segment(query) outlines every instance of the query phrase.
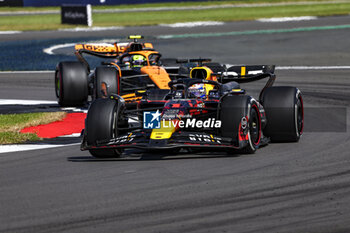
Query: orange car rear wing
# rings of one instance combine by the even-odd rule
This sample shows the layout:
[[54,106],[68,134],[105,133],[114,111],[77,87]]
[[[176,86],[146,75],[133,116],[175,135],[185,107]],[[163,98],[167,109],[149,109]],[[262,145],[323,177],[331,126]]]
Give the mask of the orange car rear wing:
[[[130,50],[130,48],[134,43],[122,42],[124,43],[116,43],[112,44],[102,43],[80,44],[75,45],[75,50],[80,52],[81,53],[87,53],[93,55],[107,57],[115,57]],[[140,46],[142,50],[152,50],[154,49],[152,43],[141,43]]]
[[93,43],[89,44],[79,44],[75,45],[75,48],[76,52],[83,53],[87,53],[93,55],[104,57],[116,57],[122,53],[126,52],[126,51],[128,47],[129,43],[116,43],[112,44],[102,43]]
[[[95,56],[103,58],[116,58],[119,56],[128,52],[139,51],[145,50],[146,51],[153,51],[153,47],[152,43],[140,43],[130,42],[132,43],[126,42],[123,42],[119,43],[110,44],[106,43],[100,43],[80,44],[76,44],[75,47],[75,55],[77,56],[78,60],[85,64],[89,71],[90,69],[89,64],[83,56],[84,53]],[[136,51],[135,48],[139,48]]]

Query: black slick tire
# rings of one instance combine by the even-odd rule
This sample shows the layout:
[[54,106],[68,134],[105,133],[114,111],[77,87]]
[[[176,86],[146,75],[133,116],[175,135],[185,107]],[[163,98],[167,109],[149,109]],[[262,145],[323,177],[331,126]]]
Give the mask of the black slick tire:
[[118,84],[119,74],[117,69],[113,67],[109,66],[100,66],[95,69],[94,88],[94,95],[95,99],[101,98],[105,98],[112,94],[118,94]]
[[85,104],[87,100],[88,96],[88,85],[87,70],[83,63],[72,61],[66,62],[61,62],[57,65],[55,73],[55,90],[56,96],[58,100],[59,105],[64,106],[81,106]]
[[[110,99],[98,99],[93,101],[89,109],[85,123],[85,136],[86,141],[89,146],[94,146],[99,141],[106,141],[116,137],[118,132],[117,131],[117,113],[118,102],[114,100]],[[90,149],[89,151],[91,155],[97,158],[117,158],[121,156],[122,150],[110,149]]]
[[[261,119],[260,119],[258,106],[256,101],[249,96],[239,95],[241,96],[227,96],[222,99],[220,106],[220,119],[222,123],[221,130],[221,135],[224,137],[231,137],[235,143],[239,143],[239,133],[241,128],[247,128],[248,145],[241,149],[239,152],[251,154],[255,152],[259,145],[261,137]],[[229,150],[228,152],[229,154],[237,152],[237,150]],[[246,124],[242,124],[243,121]],[[243,120],[244,117],[246,121]],[[239,145],[235,145],[238,147]]]
[[266,89],[262,95],[261,102],[265,110],[267,121],[266,127],[265,127],[263,132],[265,136],[270,137],[272,142],[297,142],[302,134],[304,121],[303,117],[304,115],[302,96],[300,91],[296,87],[282,86],[275,87],[271,87]]

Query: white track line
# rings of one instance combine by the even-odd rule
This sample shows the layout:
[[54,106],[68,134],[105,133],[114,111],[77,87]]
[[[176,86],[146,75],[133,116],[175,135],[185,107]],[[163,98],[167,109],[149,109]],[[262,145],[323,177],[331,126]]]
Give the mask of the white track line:
[[0,31],[1,36],[2,35],[11,34],[18,34],[23,32],[21,31]]
[[[47,104],[58,105],[57,102],[57,101],[36,100],[28,100],[10,99],[0,99],[0,106],[3,105],[40,105]],[[82,113],[87,113],[87,111],[89,110],[80,108],[72,107],[66,107],[64,108],[60,108],[62,112],[63,111],[68,111]]]
[[346,69],[350,69],[350,66],[276,66],[276,70],[329,70]]
[[[278,70],[337,70],[350,69],[350,66],[276,66],[275,69]],[[242,64],[224,64],[228,67],[235,66],[242,66]]]
[[57,104],[57,101],[53,101],[37,100],[28,100],[10,99],[0,99],[0,105],[32,105],[49,104]]
[[[50,55],[55,55],[54,50],[65,48],[73,47],[74,48],[76,44],[85,43],[101,44],[110,43],[108,44],[118,41],[118,39],[102,39],[104,40],[93,41],[85,42],[71,43],[57,44],[44,49],[43,48],[43,52]],[[121,44],[128,44],[126,43],[118,43]],[[69,28],[68,30],[70,30]]]
[[40,70],[36,71],[0,71],[0,75],[1,73],[4,74],[26,74],[28,73],[32,74],[43,73],[53,73],[56,71],[50,70]]
[[75,137],[80,137],[81,133],[74,133],[70,135],[67,135],[59,136],[59,138],[63,138],[70,137],[68,138]]
[[299,21],[304,21],[315,20],[318,18],[314,16],[302,16],[300,17],[291,17],[269,18],[263,18],[256,20],[259,22],[282,22]]
[[16,144],[14,145],[0,145],[0,154],[3,153],[13,152],[26,151],[33,150],[46,149],[58,147],[63,147],[76,145],[80,145],[80,143],[74,143],[70,144],[60,144],[56,145],[48,144],[38,144],[32,145],[28,144],[20,145]]
[[[24,144],[4,145],[0,145],[0,153],[16,152],[23,151],[34,150],[45,149],[75,145],[80,145],[80,143],[74,143],[72,144],[60,144],[56,145],[48,144]],[[0,99],[0,105],[28,105],[49,104],[57,104],[57,101],[32,100],[26,100],[6,99]],[[75,134],[60,136],[63,137],[80,137],[80,133],[73,133]]]
[[74,107],[64,107],[66,108],[61,108],[61,110],[65,111],[69,111],[83,113],[87,113],[88,111],[87,109],[83,109]]
[[80,27],[64,29],[60,29],[57,31],[63,31],[80,32],[84,32],[97,31],[114,30],[120,30],[125,28],[126,27],[118,26],[113,26],[109,27]]
[[64,48],[71,47],[73,47],[77,44],[75,43],[68,43],[64,44],[61,44],[52,46],[43,50],[43,52],[48,54],[50,55],[54,55],[53,50]]
[[159,26],[175,28],[187,27],[188,28],[192,27],[205,26],[212,26],[223,25],[224,23],[225,22],[213,21],[197,21],[195,22],[178,23],[170,24],[159,24]]

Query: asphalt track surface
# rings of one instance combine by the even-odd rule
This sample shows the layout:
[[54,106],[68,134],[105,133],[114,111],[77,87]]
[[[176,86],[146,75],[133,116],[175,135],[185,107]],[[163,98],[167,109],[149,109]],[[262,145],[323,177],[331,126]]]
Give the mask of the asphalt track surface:
[[[0,154],[0,232],[294,232],[350,232],[350,155],[349,151],[350,127],[345,123],[342,130],[329,129],[325,132],[315,132],[330,122],[349,121],[350,90],[349,69],[333,70],[277,70],[277,85],[295,85],[303,91],[305,107],[325,108],[336,115],[317,114],[305,124],[320,123],[306,131],[299,143],[272,144],[260,149],[253,155],[239,155],[229,157],[220,153],[181,154],[177,156],[129,152],[124,158],[112,160],[95,160],[86,152],[81,152],[78,145],[44,150]],[[220,62],[255,64],[274,64],[284,66],[302,65],[327,66],[350,65],[349,45],[350,29],[272,34],[192,39],[174,39],[154,41],[159,49],[170,57],[209,56]],[[0,98],[54,100],[52,78],[51,74],[0,74]],[[315,21],[280,24],[263,24],[255,22],[244,22],[229,24],[238,28],[243,24],[258,28],[294,27],[298,24],[331,24],[336,21],[345,25],[349,17],[331,17]],[[161,30],[151,27],[146,30],[148,34],[170,33]],[[24,39],[35,39],[40,33],[27,33]],[[246,88],[256,95],[259,83]],[[50,38],[65,37],[65,33],[51,33]],[[346,109],[345,113],[337,114],[336,108]],[[226,30],[227,25],[212,30]],[[126,35],[133,29],[128,29],[120,33]],[[209,29],[191,29],[192,32]],[[102,31],[99,36],[104,37]]]

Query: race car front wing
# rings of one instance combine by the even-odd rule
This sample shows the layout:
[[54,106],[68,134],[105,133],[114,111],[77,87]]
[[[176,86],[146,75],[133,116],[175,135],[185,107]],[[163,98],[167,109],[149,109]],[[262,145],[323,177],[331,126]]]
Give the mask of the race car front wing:
[[248,141],[243,141],[235,142],[233,139],[229,138],[222,137],[212,134],[200,132],[192,132],[182,131],[176,132],[168,139],[151,139],[151,131],[139,131],[126,134],[110,140],[106,140],[98,141],[93,145],[88,145],[84,137],[81,146],[81,150],[100,149],[120,149],[133,148],[145,150],[157,150],[177,148],[224,148],[228,148],[239,149],[243,148],[247,145]]

